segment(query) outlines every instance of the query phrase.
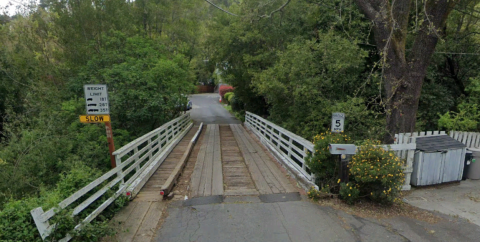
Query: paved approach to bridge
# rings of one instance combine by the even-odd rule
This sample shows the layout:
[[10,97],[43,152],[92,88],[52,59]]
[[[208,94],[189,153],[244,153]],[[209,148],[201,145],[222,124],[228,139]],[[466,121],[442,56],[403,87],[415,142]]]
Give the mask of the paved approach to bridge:
[[[397,227],[402,227],[403,231],[393,230],[377,221],[352,216],[326,207],[322,207],[306,199],[305,192],[297,182],[264,146],[252,132],[247,129],[218,103],[218,94],[201,94],[192,96],[193,106],[190,115],[195,125],[186,134],[154,172],[133,200],[114,217],[113,222],[117,228],[117,235],[104,241],[202,241],[208,242],[221,241],[388,241],[413,241],[417,238],[437,236],[428,233],[431,225],[415,223],[415,232],[410,226],[414,222],[406,218],[395,222]],[[170,200],[164,200],[160,193],[172,175],[180,166],[182,170],[173,190],[174,197]],[[460,237],[463,241],[471,241],[477,231],[468,232]],[[195,145],[189,146],[200,128],[201,129]],[[184,157],[188,157],[183,165],[178,165]],[[189,156],[184,156],[190,150]]]

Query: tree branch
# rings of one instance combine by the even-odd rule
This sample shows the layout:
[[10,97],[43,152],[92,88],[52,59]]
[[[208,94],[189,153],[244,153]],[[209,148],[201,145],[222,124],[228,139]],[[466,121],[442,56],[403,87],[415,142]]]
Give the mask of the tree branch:
[[426,69],[430,61],[430,58],[434,52],[436,44],[438,41],[448,16],[458,2],[458,0],[428,0],[426,3],[424,20],[414,41],[411,54],[409,58],[410,63],[417,69]]
[[234,16],[238,17],[239,16],[228,11],[221,8],[208,0],[204,0],[215,7],[220,10],[224,12],[233,16]]
[[258,16],[261,18],[269,18],[275,13],[279,11],[280,11],[291,2],[291,0],[287,0],[282,6],[277,9],[273,11],[268,15],[264,15]]

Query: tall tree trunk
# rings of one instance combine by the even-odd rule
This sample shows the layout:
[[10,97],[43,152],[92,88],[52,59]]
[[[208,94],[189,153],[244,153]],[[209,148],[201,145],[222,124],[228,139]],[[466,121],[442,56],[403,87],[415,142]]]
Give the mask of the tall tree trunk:
[[423,21],[417,33],[413,36],[414,42],[410,52],[406,54],[406,45],[410,11],[412,7],[412,0],[355,0],[361,11],[375,24],[373,29],[376,44],[382,58],[383,76],[387,110],[386,121],[386,128],[387,132],[384,142],[393,143],[395,133],[413,132],[415,128],[417,110],[422,86],[431,57],[444,28],[448,15],[459,0],[423,0]]

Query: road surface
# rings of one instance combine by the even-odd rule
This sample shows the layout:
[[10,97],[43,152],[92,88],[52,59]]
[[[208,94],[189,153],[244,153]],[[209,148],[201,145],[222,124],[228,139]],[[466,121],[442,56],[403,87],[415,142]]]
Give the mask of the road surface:
[[190,96],[190,100],[192,101],[192,109],[190,112],[192,120],[197,124],[201,122],[208,124],[237,124],[242,123],[238,120],[225,109],[219,101],[219,94],[195,94]]

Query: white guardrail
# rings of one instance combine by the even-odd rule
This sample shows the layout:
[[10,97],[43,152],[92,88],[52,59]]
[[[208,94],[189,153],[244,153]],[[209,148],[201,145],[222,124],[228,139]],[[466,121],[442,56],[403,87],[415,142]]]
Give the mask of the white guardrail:
[[[316,187],[314,175],[309,170],[305,163],[305,158],[308,152],[314,153],[314,144],[303,138],[262,118],[259,116],[246,111],[245,120],[245,125],[257,135],[265,146],[280,160],[288,166],[292,172],[298,171],[295,174],[296,177],[305,180],[303,185],[307,185],[306,190],[312,186]],[[397,143],[392,145],[382,145],[384,149],[395,151],[395,154],[404,161],[403,170],[405,177],[405,182],[402,189],[407,190],[411,189],[410,181],[413,168],[414,153],[416,148],[415,137],[403,135],[397,138]]]
[[[193,125],[189,114],[187,113],[169,122],[141,137],[131,142],[113,153],[116,158],[116,167],[81,189],[46,212],[40,207],[33,209],[31,213],[40,234],[43,240],[49,236],[55,228],[56,224],[49,225],[49,221],[57,212],[68,207],[74,207],[71,216],[78,216],[82,211],[88,207],[112,188],[118,185],[116,192],[82,220],[82,222],[75,226],[74,230],[79,231],[84,225],[89,223],[94,219],[117,198],[123,194],[131,197],[135,196],[148,179]],[[66,242],[73,238],[68,233],[60,242]],[[97,190],[94,194],[88,197],[82,197],[93,190]],[[95,189],[102,185],[101,189]]]
[[254,132],[259,137],[261,141],[272,153],[274,155],[286,165],[303,184],[304,188],[308,189],[314,185],[316,188],[314,175],[310,171],[305,162],[305,157],[307,156],[307,152],[314,153],[314,144],[303,138],[271,122],[264,119],[259,116],[249,112],[246,112],[245,119],[245,126]]

